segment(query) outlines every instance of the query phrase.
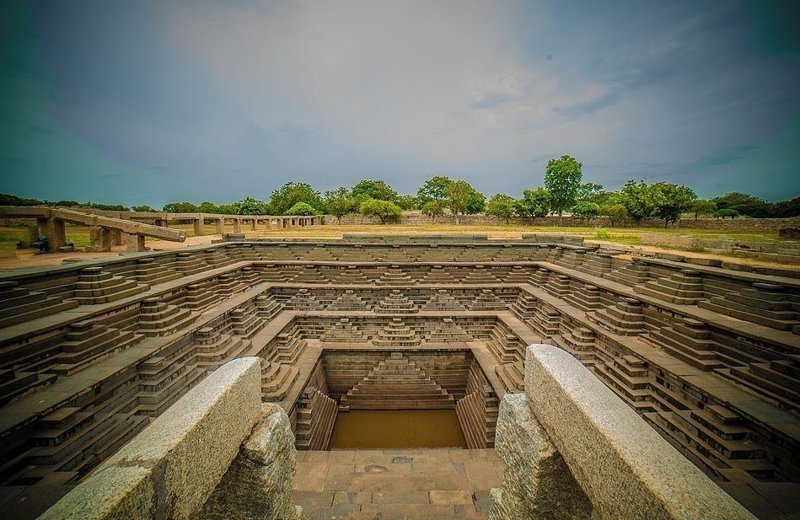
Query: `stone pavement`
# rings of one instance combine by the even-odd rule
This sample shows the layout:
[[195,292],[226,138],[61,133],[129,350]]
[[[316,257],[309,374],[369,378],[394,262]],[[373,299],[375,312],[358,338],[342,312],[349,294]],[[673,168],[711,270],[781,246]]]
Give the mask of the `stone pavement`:
[[482,519],[488,518],[489,488],[501,486],[503,463],[493,449],[470,450],[462,449],[425,449],[419,450],[387,449],[372,450],[299,451],[294,486],[295,504],[302,505],[309,520],[336,519],[365,519],[398,520],[451,518]]

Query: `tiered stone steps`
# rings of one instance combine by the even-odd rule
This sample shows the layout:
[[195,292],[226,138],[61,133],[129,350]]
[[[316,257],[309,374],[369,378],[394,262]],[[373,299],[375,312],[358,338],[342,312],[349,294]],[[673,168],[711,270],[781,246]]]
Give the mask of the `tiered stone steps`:
[[711,332],[703,322],[689,318],[685,318],[669,327],[662,327],[657,330],[651,331],[642,338],[653,343],[676,358],[686,362],[695,367],[705,371],[709,371],[724,365],[717,357],[715,350],[715,344],[711,338]]
[[190,310],[181,308],[161,302],[153,298],[148,298],[141,302],[140,309],[138,329],[140,333],[147,337],[164,336],[175,332],[189,325],[195,319]]
[[622,300],[611,306],[587,314],[588,319],[611,331],[615,334],[625,336],[637,336],[646,332],[642,308],[640,301],[632,298],[623,298]]
[[663,277],[648,281],[643,285],[634,286],[634,291],[638,293],[647,295],[677,304],[684,305],[695,305],[704,298],[703,280],[699,272],[689,269],[685,269],[672,274],[668,277]]
[[485,384],[469,393],[456,404],[456,411],[469,449],[490,448],[494,446],[495,432],[499,408],[499,400],[490,385]]
[[136,267],[134,277],[138,282],[146,284],[150,286],[176,279],[182,276],[180,273],[170,268],[155,262],[154,258],[141,258],[136,261]]
[[646,283],[649,279],[648,265],[634,258],[631,262],[627,262],[619,268],[611,271],[605,274],[604,278],[631,287]]
[[415,364],[399,353],[392,353],[391,357],[379,362],[375,368],[340,399],[340,408],[355,410],[391,410],[414,409],[451,409],[455,407],[454,397],[433,380]]
[[461,311],[466,309],[447,289],[438,289],[430,299],[423,305],[422,310],[429,311]]
[[36,318],[53,314],[79,306],[79,301],[71,299],[64,300],[57,296],[49,296],[45,291],[31,291],[24,287],[20,287],[16,281],[0,282],[0,328],[28,321]]
[[327,450],[338,412],[337,402],[315,388],[305,389],[297,403],[297,411],[295,429],[296,448],[300,450]]
[[754,282],[750,288],[746,288],[736,292],[727,292],[724,297],[716,296],[707,301],[700,301],[699,306],[706,309],[747,321],[784,331],[798,331],[800,316],[800,302],[790,301],[787,297],[785,286],[770,283]]
[[507,304],[500,299],[491,289],[482,289],[474,300],[466,305],[470,311],[482,311],[505,310],[508,308]]
[[599,288],[597,286],[590,284],[581,284],[578,289],[569,293],[564,296],[564,300],[568,302],[572,305],[584,311],[591,311],[600,308],[602,305]]
[[399,266],[393,265],[381,274],[380,278],[375,281],[375,284],[379,286],[387,286],[410,285],[414,283],[413,279],[402,269]]
[[373,339],[373,344],[382,347],[403,347],[416,346],[420,345],[421,340],[417,335],[414,330],[410,329],[400,318],[393,318],[388,324],[379,331],[377,337]]
[[800,412],[800,356],[796,355],[786,360],[776,360],[726,368],[717,369],[716,372],[724,377],[728,378],[769,399],[779,402],[782,407],[792,410],[796,413]]
[[286,303],[285,307],[290,310],[309,311],[321,310],[322,306],[315,296],[308,289],[302,288]]
[[112,302],[124,298],[135,295],[148,290],[148,284],[139,284],[134,280],[127,279],[122,276],[115,276],[110,272],[104,271],[102,267],[88,267],[80,271],[78,281],[74,283],[73,299],[81,305],[93,305]]
[[368,339],[356,324],[355,326],[349,318],[341,318],[335,325],[321,336],[320,340],[324,342],[341,343],[366,343]]
[[393,290],[377,303],[374,309],[375,313],[398,314],[413,314],[419,311],[415,303],[399,290]]
[[627,355],[609,360],[597,360],[593,368],[594,373],[611,389],[625,401],[635,410],[640,413],[653,410],[650,388],[651,378],[643,361],[635,356]]
[[596,358],[596,349],[595,345],[596,339],[594,332],[586,327],[573,327],[565,331],[555,339],[559,346],[571,354],[583,364],[589,368],[594,366]]
[[262,397],[263,401],[280,401],[284,399],[299,375],[299,368],[278,362],[262,360],[262,371],[261,375]]
[[445,318],[440,322],[436,322],[432,325],[431,330],[427,338],[428,342],[437,343],[467,342],[471,340],[471,337],[450,318]]
[[63,342],[58,345],[58,353],[47,360],[48,367],[41,367],[49,372],[63,376],[72,374],[81,370],[100,358],[115,352],[127,349],[138,343],[144,337],[131,331],[123,331],[87,320],[82,322],[73,322],[69,326]]
[[358,295],[351,289],[348,289],[328,306],[328,310],[335,311],[366,311],[370,309],[370,306]]

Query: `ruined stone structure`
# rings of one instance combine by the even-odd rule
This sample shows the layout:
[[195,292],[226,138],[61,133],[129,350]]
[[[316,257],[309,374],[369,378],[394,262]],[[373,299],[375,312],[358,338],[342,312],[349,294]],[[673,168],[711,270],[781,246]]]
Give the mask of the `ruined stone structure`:
[[[286,412],[298,450],[326,450],[337,415],[354,410],[454,409],[469,449],[494,448],[503,397],[526,391],[526,346],[546,343],[567,352],[587,368],[581,377],[596,379],[644,425],[674,447],[700,471],[759,517],[781,517],[799,494],[800,413],[800,281],[778,270],[736,271],[706,264],[702,259],[622,258],[571,237],[529,235],[520,240],[488,240],[484,235],[412,237],[349,236],[342,240],[266,240],[231,242],[26,271],[0,279],[0,476],[5,510],[23,518],[38,514],[94,471],[112,463],[121,448],[215,370],[237,358],[260,357],[258,383],[263,401],[276,403]],[[571,469],[566,446],[532,405],[533,414]],[[235,464],[230,457],[230,482],[261,478],[244,470],[259,456]],[[233,492],[217,489],[219,496],[206,502],[207,515],[217,515]],[[599,498],[585,494],[594,508]]]

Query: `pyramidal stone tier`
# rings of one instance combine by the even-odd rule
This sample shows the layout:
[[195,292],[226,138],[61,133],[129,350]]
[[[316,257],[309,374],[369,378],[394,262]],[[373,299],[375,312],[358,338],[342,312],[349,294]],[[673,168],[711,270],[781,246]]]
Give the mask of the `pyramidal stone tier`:
[[403,293],[399,290],[392,290],[382,299],[374,309],[376,313],[403,314],[410,314],[417,313],[419,310],[416,304]]
[[704,298],[703,280],[699,272],[689,269],[684,269],[667,277],[663,277],[653,280],[648,281],[643,285],[638,285],[633,288],[636,292],[681,305],[695,305]]
[[347,289],[328,306],[328,310],[333,311],[369,311],[371,306],[351,289]]
[[345,343],[363,343],[367,342],[367,338],[358,326],[354,325],[349,318],[341,318],[335,325],[324,333],[320,338],[322,342]]
[[88,305],[108,303],[138,294],[149,289],[148,284],[139,284],[134,280],[129,280],[122,276],[115,276],[111,273],[99,267],[89,267],[81,270],[78,279],[75,283],[72,299],[82,305]]
[[467,309],[447,290],[445,289],[438,289],[430,299],[423,305],[422,309],[426,311],[462,311]]
[[70,309],[79,306],[79,301],[72,299],[63,300],[57,296],[51,296],[43,291],[31,291],[24,287],[20,287],[16,281],[5,281],[0,283],[0,327],[4,327]]
[[587,317],[592,321],[609,330],[615,334],[623,336],[637,336],[646,332],[644,324],[644,319],[641,301],[631,298],[624,298],[619,302],[606,308],[587,314]]
[[388,347],[410,347],[420,345],[421,340],[414,331],[410,328],[399,318],[393,318],[389,323],[378,332],[377,338],[372,339],[375,346]]

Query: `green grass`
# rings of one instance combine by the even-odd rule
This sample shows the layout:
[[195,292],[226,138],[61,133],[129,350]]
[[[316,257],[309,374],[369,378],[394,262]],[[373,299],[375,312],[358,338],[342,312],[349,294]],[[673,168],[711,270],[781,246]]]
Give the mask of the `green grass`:
[[0,227],[0,251],[5,252],[10,252],[17,249],[17,243],[21,240],[25,241],[28,240],[28,232],[26,228],[6,227]]

